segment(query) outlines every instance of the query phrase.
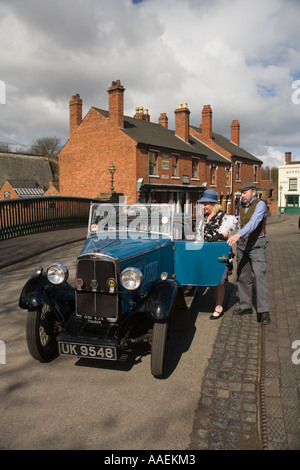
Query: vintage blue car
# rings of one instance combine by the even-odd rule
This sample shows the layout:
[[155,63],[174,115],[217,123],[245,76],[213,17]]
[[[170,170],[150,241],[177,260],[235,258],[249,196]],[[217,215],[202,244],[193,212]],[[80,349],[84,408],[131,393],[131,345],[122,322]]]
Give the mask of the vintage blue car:
[[117,361],[125,350],[140,342],[148,342],[151,347],[151,373],[159,379],[164,376],[167,359],[168,341],[173,328],[186,329],[189,325],[189,303],[184,293],[184,286],[213,286],[220,282],[230,249],[226,242],[210,243],[195,239],[190,218],[175,214],[175,205],[161,204],[117,204],[91,203],[87,239],[77,260],[75,286],[68,284],[68,270],[63,264],[53,263],[45,271],[40,267],[36,268],[34,276],[28,280],[21,293],[19,306],[28,310],[26,333],[28,348],[33,358],[43,362],[50,361],[59,354],[79,357]]

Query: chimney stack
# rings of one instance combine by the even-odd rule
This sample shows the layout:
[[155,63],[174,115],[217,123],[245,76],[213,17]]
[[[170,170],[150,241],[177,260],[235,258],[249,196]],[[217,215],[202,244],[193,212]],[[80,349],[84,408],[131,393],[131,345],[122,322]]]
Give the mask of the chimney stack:
[[70,117],[70,137],[72,137],[74,133],[75,132],[82,121],[82,99],[81,99],[79,94],[77,94],[72,96],[71,100],[69,101]]
[[240,128],[239,121],[237,120],[233,120],[231,126],[231,142],[232,142],[238,146],[239,146],[240,140]]
[[203,139],[208,140],[212,140],[212,111],[210,105],[204,105],[202,112],[202,135]]
[[291,152],[285,152],[285,165],[290,165],[291,163]]
[[166,113],[161,113],[159,119],[159,124],[166,128],[167,130],[168,128],[168,118]]
[[136,107],[136,114],[134,116],[135,119],[143,120],[149,122],[150,122],[150,116],[148,110],[149,109],[145,109],[142,107]]
[[187,106],[187,103],[183,103],[185,104],[180,104],[176,110],[175,111],[175,135],[180,138],[187,142],[189,141],[189,116],[190,112]]
[[111,87],[107,90],[109,95],[109,120],[118,127],[124,127],[124,100],[123,96],[125,89],[121,84],[120,80],[115,80],[117,81],[113,81]]

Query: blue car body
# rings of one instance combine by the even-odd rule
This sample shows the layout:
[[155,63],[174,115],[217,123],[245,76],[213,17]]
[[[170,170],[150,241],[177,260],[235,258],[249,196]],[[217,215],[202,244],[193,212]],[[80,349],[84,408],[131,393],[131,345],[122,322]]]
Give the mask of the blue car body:
[[[87,239],[77,260],[75,287],[68,284],[63,275],[66,270],[63,266],[54,266],[45,273],[41,270],[26,283],[20,297],[20,307],[32,312],[30,316],[41,326],[42,318],[42,306],[46,304],[51,313],[52,323],[59,326],[53,334],[58,352],[62,354],[109,360],[118,360],[120,351],[135,343],[145,340],[151,342],[153,355],[152,374],[157,377],[162,377],[165,365],[165,349],[169,332],[169,325],[188,325],[189,311],[183,292],[183,286],[213,286],[219,284],[223,274],[230,249],[226,242],[218,242],[210,243],[198,240],[184,239],[184,230],[179,230],[180,236],[176,238],[174,228],[176,219],[173,206],[163,205],[114,207],[110,205],[92,204],[90,214]],[[30,352],[36,359],[43,360],[49,359],[50,353],[45,354],[39,337],[28,328],[28,343]],[[180,228],[185,227],[184,222],[180,217]],[[46,333],[50,333],[48,325]]]

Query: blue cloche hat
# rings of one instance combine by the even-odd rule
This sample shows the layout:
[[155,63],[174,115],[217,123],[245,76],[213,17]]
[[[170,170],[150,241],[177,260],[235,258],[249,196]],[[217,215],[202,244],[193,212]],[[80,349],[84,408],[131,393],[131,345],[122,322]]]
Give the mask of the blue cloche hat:
[[217,192],[212,189],[208,189],[204,191],[200,198],[197,202],[202,203],[218,203],[218,197]]

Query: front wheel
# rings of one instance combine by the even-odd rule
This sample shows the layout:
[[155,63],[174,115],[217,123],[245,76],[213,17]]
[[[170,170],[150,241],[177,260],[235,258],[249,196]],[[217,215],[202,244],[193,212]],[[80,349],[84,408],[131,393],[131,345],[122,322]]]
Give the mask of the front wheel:
[[58,345],[56,339],[58,333],[60,329],[60,325],[54,313],[47,304],[43,304],[35,310],[28,311],[28,314],[26,328],[26,335],[28,350],[33,358],[41,362],[48,362],[58,355]]
[[154,322],[152,337],[151,354],[151,372],[154,377],[159,378],[163,378],[166,368],[167,348],[169,328],[169,323],[158,323]]

